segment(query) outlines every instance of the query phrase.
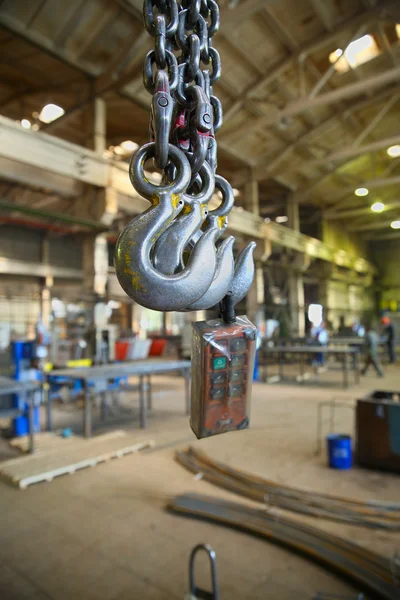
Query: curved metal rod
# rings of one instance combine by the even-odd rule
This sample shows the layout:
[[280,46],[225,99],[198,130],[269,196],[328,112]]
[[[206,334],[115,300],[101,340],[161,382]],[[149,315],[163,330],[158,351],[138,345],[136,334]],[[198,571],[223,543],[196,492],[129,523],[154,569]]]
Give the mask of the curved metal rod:
[[187,267],[179,274],[167,276],[157,271],[153,266],[150,259],[151,249],[164,230],[181,211],[184,203],[181,197],[189,183],[191,174],[189,162],[181,151],[172,145],[169,146],[169,157],[176,167],[177,171],[176,179],[168,185],[156,186],[144,177],[144,164],[147,159],[155,156],[155,143],[149,143],[139,149],[132,159],[129,172],[131,180],[137,192],[152,202],[150,208],[133,219],[122,232],[117,241],[114,260],[116,273],[121,286],[130,297],[141,305],[151,309],[165,311],[180,310],[200,298],[209,287],[213,279],[216,267],[216,256],[213,232],[206,232],[196,245],[190,256]]
[[239,254],[235,262],[234,274],[231,286],[231,294],[233,297],[233,303],[236,304],[245,297],[253,281],[255,269],[253,255],[256,244],[255,242],[250,242]]
[[208,164],[204,163],[200,170],[202,188],[198,195],[182,194],[182,199],[185,204],[182,212],[179,216],[158,239],[154,247],[153,254],[153,262],[156,269],[162,273],[169,275],[176,273],[184,268],[183,257],[183,253],[190,239],[200,228],[208,214],[207,204],[214,191],[214,187],[213,174]]

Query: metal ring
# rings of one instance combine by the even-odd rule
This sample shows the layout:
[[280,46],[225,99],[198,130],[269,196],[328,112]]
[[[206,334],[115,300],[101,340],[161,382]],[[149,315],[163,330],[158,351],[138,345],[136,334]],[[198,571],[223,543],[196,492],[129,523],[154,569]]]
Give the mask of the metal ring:
[[221,61],[220,56],[217,50],[211,46],[208,48],[209,54],[209,58],[212,64],[212,72],[210,75],[210,85],[214,85],[221,75]]
[[[166,37],[170,38],[174,36],[177,30],[178,24],[178,6],[176,0],[165,0],[169,10],[169,14],[164,15],[168,21],[166,24]],[[143,13],[145,28],[152,37],[156,37],[156,30],[153,7],[153,0],[144,0]]]
[[[208,163],[204,162],[199,171],[198,174],[200,176],[202,184],[201,188],[197,194],[192,194],[184,193],[183,196],[184,201],[190,204],[194,202],[201,203],[205,203],[209,201],[213,194],[215,186],[214,181],[214,175],[212,170]],[[197,176],[195,176],[196,184],[197,182]]]
[[178,21],[178,25],[176,35],[176,42],[179,48],[182,52],[189,53],[190,49],[188,39],[187,31],[191,31],[199,37],[200,43],[200,50],[203,51],[208,40],[207,33],[207,24],[204,18],[200,14],[194,27],[188,26],[187,17],[189,9],[180,10]]
[[187,68],[185,72],[190,79],[190,81],[194,80],[200,67],[200,42],[199,37],[195,34],[191,34],[189,37],[189,45],[190,49],[188,59],[186,60]]
[[192,0],[189,6],[187,18],[187,22],[192,29],[196,24],[200,16],[201,4],[201,0]]
[[151,142],[142,146],[132,157],[129,167],[129,176],[132,184],[137,192],[145,198],[151,201],[155,197],[159,197],[161,193],[180,194],[188,187],[191,176],[191,170],[189,162],[182,151],[169,143],[168,154],[169,158],[176,168],[175,174],[175,178],[169,185],[156,185],[147,180],[144,173],[144,166],[147,159],[154,158],[156,146],[155,142]]
[[215,33],[219,30],[220,23],[219,12],[219,6],[215,0],[207,0],[207,5],[209,10],[210,18],[210,23],[208,26],[208,36],[209,38],[213,37]]
[[155,47],[154,49],[155,53],[155,61],[157,66],[159,70],[165,69],[166,65],[166,28],[165,17],[162,15],[158,15],[156,19],[156,24]]
[[218,207],[214,209],[209,212],[209,217],[211,216],[220,217],[225,216],[232,210],[234,203],[234,196],[232,188],[228,181],[219,175],[215,175],[215,188],[221,192],[222,196],[222,202]]
[[[156,61],[156,57],[155,50],[150,50],[147,54],[145,58],[143,72],[143,80],[145,88],[150,94],[154,94],[155,90],[155,82],[153,76],[153,65]],[[165,50],[165,54],[168,70],[170,92],[175,91],[178,85],[178,66],[176,58],[172,52]]]
[[220,101],[216,96],[212,95],[211,94],[210,100],[213,110],[213,122],[214,132],[217,132],[219,130],[223,123],[223,116],[222,105]]

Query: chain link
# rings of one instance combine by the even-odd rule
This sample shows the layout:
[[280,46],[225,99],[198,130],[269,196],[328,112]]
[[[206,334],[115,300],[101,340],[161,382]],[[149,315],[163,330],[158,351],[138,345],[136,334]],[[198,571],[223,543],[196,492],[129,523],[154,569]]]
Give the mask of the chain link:
[[150,128],[150,139],[155,142],[155,154],[154,158],[156,166],[164,171],[163,181],[168,182],[174,174],[174,166],[168,162],[168,144],[172,143],[183,151],[189,160],[192,172],[190,187],[197,187],[202,184],[198,177],[203,165],[207,161],[215,176],[217,165],[217,144],[214,136],[222,124],[222,109],[221,102],[213,93],[212,87],[221,76],[221,61],[218,51],[213,47],[212,40],[219,28],[219,6],[215,0],[144,0],[143,11],[146,30],[154,39],[154,49],[149,51],[145,59],[144,68],[144,84],[147,91],[153,96],[151,109]]

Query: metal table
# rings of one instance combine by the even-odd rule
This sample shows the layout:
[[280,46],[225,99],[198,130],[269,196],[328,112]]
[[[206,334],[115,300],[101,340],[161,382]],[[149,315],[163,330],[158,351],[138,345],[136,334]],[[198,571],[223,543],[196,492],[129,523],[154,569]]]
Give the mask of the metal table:
[[[84,434],[88,439],[92,435],[92,396],[90,385],[103,382],[105,391],[107,382],[120,377],[139,376],[140,427],[145,428],[147,424],[147,414],[149,407],[151,410],[151,375],[180,371],[185,379],[185,410],[187,415],[190,410],[190,376],[191,362],[186,360],[150,359],[136,361],[82,368],[56,370],[47,374],[47,382],[51,382],[52,377],[61,377],[81,381],[84,389]],[[47,407],[47,428],[50,432],[52,428],[51,399],[51,394],[48,394]],[[145,376],[148,382],[146,393]]]
[[[355,383],[359,383],[360,379],[359,356],[359,352],[357,348],[348,346],[338,347],[316,346],[284,346],[263,347],[263,359],[259,364],[267,370],[268,366],[268,356],[274,354],[278,354],[279,368],[279,378],[283,378],[284,357],[288,354],[294,355],[298,355],[299,359],[301,381],[304,381],[304,356],[311,356],[316,354],[333,355],[341,359],[343,378],[343,387],[346,388],[349,386],[349,363],[348,358],[353,359],[350,361],[354,375],[354,379]],[[264,378],[267,379],[267,371]]]
[[[0,376],[0,397],[15,394],[22,396],[23,400],[28,403],[29,432],[30,439],[29,450],[30,454],[34,452],[34,392],[40,389],[40,383],[32,381],[21,382],[8,377]],[[12,418],[23,414],[24,410],[16,408],[6,409],[0,409],[0,418]]]

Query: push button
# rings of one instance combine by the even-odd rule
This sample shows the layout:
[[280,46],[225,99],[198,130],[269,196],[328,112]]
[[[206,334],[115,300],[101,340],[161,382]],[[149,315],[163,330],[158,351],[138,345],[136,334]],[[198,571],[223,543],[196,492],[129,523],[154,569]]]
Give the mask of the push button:
[[210,397],[214,400],[220,400],[224,398],[225,396],[225,388],[212,388],[210,391]]
[[235,382],[239,381],[243,381],[244,375],[244,374],[243,370],[233,370],[231,371],[230,372],[230,381]]
[[230,348],[232,352],[245,352],[246,350],[246,340],[242,338],[235,338],[231,340],[230,344]]
[[219,370],[226,369],[227,361],[226,357],[217,357],[212,359],[212,366],[214,370]]
[[244,356],[233,356],[231,360],[231,367],[234,368],[240,368],[244,366]]
[[217,373],[219,372],[215,373],[211,373],[210,379],[213,384],[225,384],[226,380],[226,373],[224,372]]

